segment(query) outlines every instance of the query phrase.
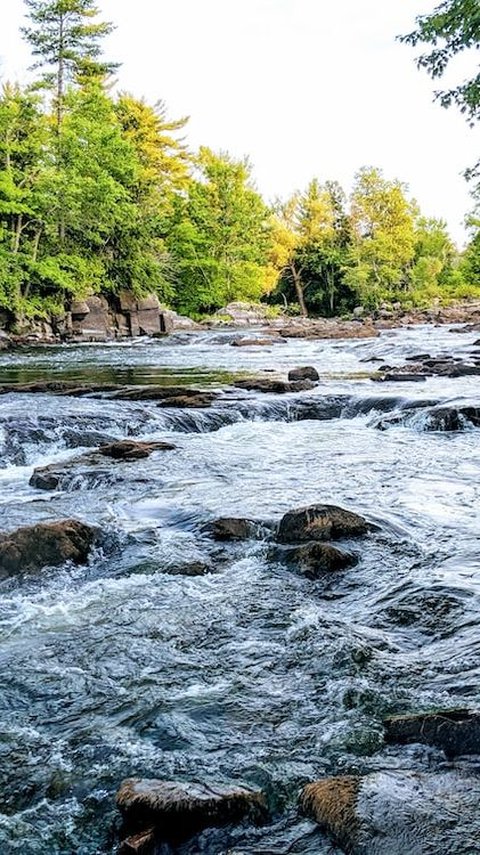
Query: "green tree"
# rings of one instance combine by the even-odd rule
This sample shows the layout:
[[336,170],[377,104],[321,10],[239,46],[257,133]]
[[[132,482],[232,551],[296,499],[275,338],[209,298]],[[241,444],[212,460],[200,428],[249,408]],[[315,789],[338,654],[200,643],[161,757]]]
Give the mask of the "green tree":
[[406,198],[404,185],[397,181],[390,181],[384,178],[380,170],[365,167],[357,174],[351,199],[351,217],[354,236],[346,278],[347,284],[358,293],[360,302],[375,308],[383,299],[397,299],[410,288],[409,272],[415,256],[415,233],[414,226],[416,211],[415,205]]
[[[480,43],[480,8],[478,0],[444,0],[430,13],[416,17],[417,28],[400,39],[413,46],[427,45],[429,50],[418,58],[417,63],[434,78],[441,78],[456,56],[465,51],[478,48]],[[451,88],[439,92],[435,95],[446,108],[455,103],[472,123],[480,117],[480,73],[476,72],[473,76]]]
[[248,161],[238,161],[226,154],[216,154],[207,148],[201,148],[197,160],[197,175],[190,181],[184,198],[178,198],[167,245],[177,265],[178,274],[176,303],[183,311],[204,312],[219,308],[232,300],[258,300],[268,287],[267,249],[268,245],[268,209],[251,183],[251,168]]

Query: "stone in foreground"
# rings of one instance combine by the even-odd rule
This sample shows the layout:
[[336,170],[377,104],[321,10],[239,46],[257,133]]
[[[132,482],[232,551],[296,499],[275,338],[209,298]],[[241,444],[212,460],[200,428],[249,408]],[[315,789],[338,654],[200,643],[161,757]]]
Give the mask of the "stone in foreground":
[[23,527],[12,532],[0,535],[0,579],[18,573],[39,570],[47,566],[58,566],[68,561],[72,561],[77,564],[87,563],[89,553],[97,536],[97,529],[76,520],[70,519],[51,523],[41,523],[33,526]]
[[242,787],[176,782],[150,779],[127,779],[122,784],[117,794],[117,804],[123,816],[125,831],[129,834],[154,827],[157,840],[177,840],[186,839],[208,827],[226,825],[247,819],[254,822],[262,821],[266,816],[267,811],[265,797],[261,792]]
[[348,855],[472,855],[479,852],[480,812],[480,776],[467,770],[449,770],[436,772],[412,772],[401,770],[379,772],[363,777],[348,776],[328,779],[308,785],[302,792],[300,802],[302,812],[318,823]]
[[336,506],[318,504],[290,511],[281,520],[278,531],[277,539],[280,543],[291,544],[312,541],[322,541],[361,536],[365,535],[374,528],[362,516]]
[[327,543],[317,542],[310,542],[299,546],[293,546],[277,547],[272,550],[270,557],[296,569],[307,578],[314,580],[320,577],[326,572],[332,572],[352,567],[358,563],[358,558],[352,554]]
[[290,370],[288,374],[288,381],[295,381],[310,380],[315,382],[319,381],[320,377],[317,371],[314,367],[310,366],[304,366],[306,367],[301,367]]
[[403,715],[390,717],[384,720],[385,736],[385,742],[393,744],[404,744],[420,743],[441,748],[448,758],[464,755],[475,754],[480,754],[480,713],[461,709],[459,710],[448,710],[421,714]]

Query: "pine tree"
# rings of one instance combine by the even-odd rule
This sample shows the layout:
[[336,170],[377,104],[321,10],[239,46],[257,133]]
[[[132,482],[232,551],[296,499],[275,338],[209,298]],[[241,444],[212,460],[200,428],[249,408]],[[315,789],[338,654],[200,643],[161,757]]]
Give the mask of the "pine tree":
[[42,84],[54,91],[57,129],[59,133],[63,117],[65,96],[68,83],[76,80],[95,77],[102,78],[114,71],[117,65],[102,60],[101,40],[115,28],[109,23],[95,21],[99,11],[94,0],[24,0],[28,8],[31,26],[22,29],[22,33],[31,46],[36,61],[34,67],[44,69]]

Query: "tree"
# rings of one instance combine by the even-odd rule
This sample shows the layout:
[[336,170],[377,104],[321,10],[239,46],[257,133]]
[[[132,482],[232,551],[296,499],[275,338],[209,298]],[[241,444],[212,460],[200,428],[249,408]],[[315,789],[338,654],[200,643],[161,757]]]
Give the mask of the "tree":
[[[480,42],[480,8],[478,0],[443,0],[430,14],[418,16],[416,21],[417,27],[413,32],[401,37],[402,41],[414,46],[421,44],[427,45],[432,49],[418,58],[417,62],[420,67],[425,68],[434,79],[442,77],[454,58],[459,54],[470,49],[478,49]],[[480,73],[477,72],[469,79],[452,88],[435,94],[445,108],[455,103],[472,123],[480,117]]]
[[268,239],[268,210],[251,182],[251,168],[247,160],[236,160],[227,154],[216,154],[208,148],[201,148],[197,160],[197,173],[189,183],[186,195],[177,199],[167,244],[178,269],[176,305],[184,311],[203,312],[217,309],[233,300],[258,300],[268,287],[267,243]]
[[52,90],[55,96],[56,122],[58,132],[62,122],[66,89],[68,84],[78,78],[104,77],[118,66],[101,60],[101,40],[113,30],[112,24],[94,21],[99,11],[94,0],[24,0],[28,8],[31,26],[22,28],[22,33],[31,46],[33,55],[37,59],[34,67],[45,69],[42,79],[43,85]]
[[346,279],[348,284],[358,293],[361,301],[375,308],[382,299],[397,298],[409,288],[409,270],[413,262],[415,249],[414,219],[417,208],[406,198],[404,185],[397,181],[389,181],[383,177],[381,171],[373,168],[364,168],[357,174],[351,199],[351,215],[354,237]]
[[273,260],[279,271],[278,293],[286,295],[293,289],[302,315],[306,317],[310,311],[319,314],[333,314],[337,306],[338,296],[345,297],[343,270],[346,259],[346,251],[351,239],[349,221],[345,208],[346,197],[337,182],[328,182],[322,185],[314,178],[303,193],[296,193],[284,203],[277,203],[273,223]]

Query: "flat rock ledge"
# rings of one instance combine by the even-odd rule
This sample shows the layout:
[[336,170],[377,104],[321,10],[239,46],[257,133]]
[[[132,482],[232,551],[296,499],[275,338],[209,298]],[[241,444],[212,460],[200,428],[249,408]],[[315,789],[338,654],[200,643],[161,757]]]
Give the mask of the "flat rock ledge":
[[117,464],[123,462],[130,462],[148,458],[154,451],[163,451],[174,450],[175,446],[171,443],[160,441],[143,442],[130,440],[122,440],[101,446],[95,451],[34,469],[29,484],[32,488],[48,491],[52,491],[77,484],[79,489],[81,485],[78,476],[95,481],[100,476],[108,477],[110,473],[106,468],[108,459]]
[[300,796],[300,810],[319,825],[347,855],[443,855],[447,853],[469,855],[478,852],[480,793],[480,776],[466,769],[448,769],[435,772],[415,772],[400,770],[378,772],[361,777],[349,776],[330,778],[307,785]]
[[48,566],[56,567],[72,560],[75,564],[83,564],[87,562],[90,551],[98,535],[98,529],[72,519],[48,523],[41,523],[33,526],[23,527],[9,533],[0,534],[0,579],[26,571],[37,571]]
[[385,736],[385,741],[390,744],[398,744],[402,745],[419,743],[437,747],[443,750],[448,759],[452,759],[457,756],[474,754],[480,756],[480,713],[462,709],[456,710],[441,710],[437,712],[394,716],[384,720]]
[[267,803],[262,792],[239,786],[229,786],[218,784],[187,783],[152,779],[127,779],[121,785],[116,798],[117,805],[123,817],[125,839],[120,850],[125,853],[139,851],[131,848],[132,840],[144,835],[148,846],[152,847],[155,842],[178,842],[188,839],[206,828],[238,823],[244,820],[255,823],[263,822],[267,816]]

